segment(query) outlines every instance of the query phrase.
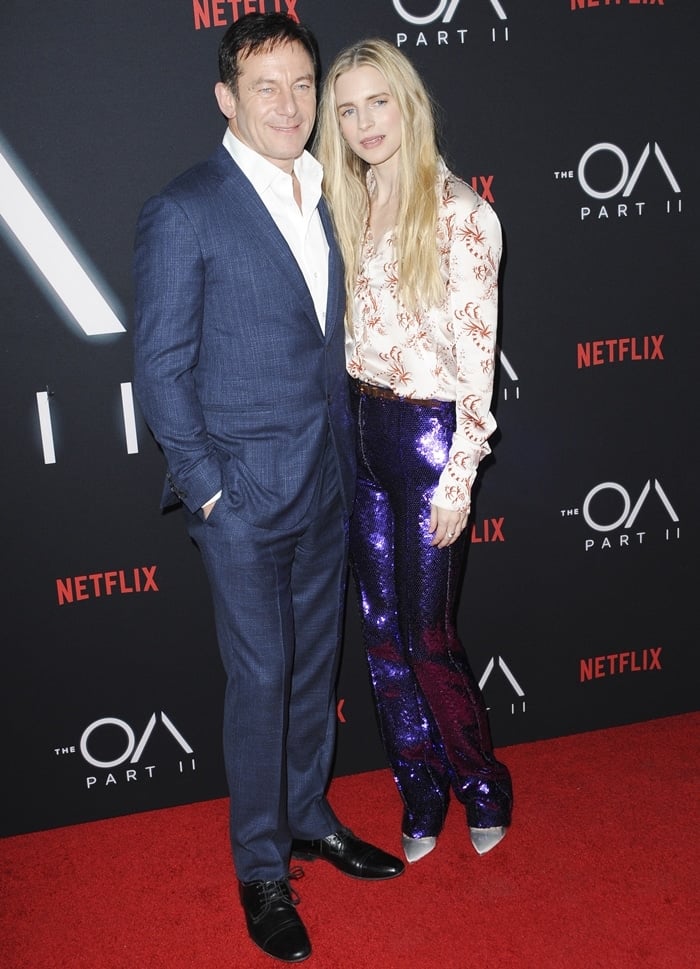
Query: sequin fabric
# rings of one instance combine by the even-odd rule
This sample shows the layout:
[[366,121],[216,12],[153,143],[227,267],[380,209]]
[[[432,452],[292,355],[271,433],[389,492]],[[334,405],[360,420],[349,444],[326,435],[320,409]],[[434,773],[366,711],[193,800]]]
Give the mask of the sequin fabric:
[[508,769],[495,759],[484,701],[455,628],[455,606],[466,550],[465,536],[444,550],[431,546],[429,528],[431,499],[448,455],[456,420],[454,402],[437,402],[431,406],[366,396],[351,382],[351,399],[357,427],[358,488],[350,529],[351,563],[361,609],[364,641],[382,739],[404,805],[403,832],[412,837],[436,836],[442,828],[451,791],[465,807],[469,827],[492,827],[510,824],[512,789]]

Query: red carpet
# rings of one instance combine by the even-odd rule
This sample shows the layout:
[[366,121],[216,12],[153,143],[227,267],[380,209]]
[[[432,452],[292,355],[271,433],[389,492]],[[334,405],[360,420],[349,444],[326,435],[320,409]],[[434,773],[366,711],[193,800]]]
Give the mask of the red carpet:
[[[305,877],[296,884],[302,899],[300,908],[314,947],[309,969],[688,969],[700,964],[697,765],[699,714],[692,714],[499,750],[513,774],[516,793],[514,824],[506,839],[490,854],[479,859],[468,841],[462,811],[453,803],[444,832],[434,853],[393,881],[372,885],[344,877],[323,863],[305,864]],[[0,843],[2,901],[0,959],[3,969],[269,969],[282,965],[259,952],[248,940],[235,892],[227,839],[227,803],[224,799],[6,839]],[[330,797],[343,822],[390,850],[400,853],[400,803],[387,770],[335,780]]]

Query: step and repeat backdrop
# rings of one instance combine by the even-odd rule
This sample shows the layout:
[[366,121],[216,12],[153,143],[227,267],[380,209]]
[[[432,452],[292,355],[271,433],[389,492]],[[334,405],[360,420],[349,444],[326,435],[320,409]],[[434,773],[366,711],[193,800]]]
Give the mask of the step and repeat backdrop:
[[[698,460],[694,387],[698,355],[698,134],[695,80],[700,12],[689,0],[126,0],[63,0],[37,5],[5,0],[0,11],[0,276],[2,288],[3,487],[2,808],[2,833],[8,835],[225,795],[220,743],[223,682],[207,588],[198,552],[187,539],[181,513],[158,511],[164,464],[131,395],[131,256],[135,221],[143,201],[179,172],[213,152],[225,129],[213,96],[218,42],[228,26],[246,12],[280,10],[309,24],[318,36],[325,64],[346,44],[369,35],[389,38],[413,60],[440,106],[441,142],[448,164],[496,208],[506,235],[495,413],[499,427],[476,493],[460,612],[461,631],[490,709],[494,740],[501,746],[686,712],[697,707]],[[383,767],[351,586],[338,695],[337,775]]]

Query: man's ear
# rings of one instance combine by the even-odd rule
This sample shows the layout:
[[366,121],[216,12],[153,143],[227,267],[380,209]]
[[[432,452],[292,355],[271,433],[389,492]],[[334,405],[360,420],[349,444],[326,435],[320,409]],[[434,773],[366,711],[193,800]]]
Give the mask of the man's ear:
[[220,110],[225,117],[230,120],[236,117],[236,102],[235,97],[230,87],[222,82],[217,82],[214,91]]

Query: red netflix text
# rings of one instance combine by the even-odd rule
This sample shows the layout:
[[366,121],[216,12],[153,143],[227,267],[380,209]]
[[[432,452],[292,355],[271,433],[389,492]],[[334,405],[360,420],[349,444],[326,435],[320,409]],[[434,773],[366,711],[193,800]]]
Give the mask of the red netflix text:
[[660,655],[663,647],[652,648],[648,649],[629,651],[588,658],[580,660],[580,682],[628,673],[657,670],[662,670]]
[[571,5],[570,8],[572,11],[576,10],[601,7],[627,5],[656,5],[660,6],[664,5],[664,0],[570,0]]
[[146,567],[137,567],[127,570],[122,569],[104,572],[98,572],[56,580],[58,605],[62,605],[107,596],[160,591],[155,580],[156,565]]
[[646,335],[642,337],[626,337],[586,342],[577,344],[577,369],[609,363],[615,363],[625,361],[664,360],[662,345],[664,334],[658,335]]
[[479,194],[482,198],[490,203],[494,203],[494,199],[491,188],[493,182],[494,176],[490,175],[485,176],[481,175],[477,176],[472,176],[470,183],[473,190]]
[[237,21],[242,16],[252,13],[284,13],[298,23],[299,19],[295,9],[298,0],[193,0],[193,13],[195,29],[226,26]]
[[505,538],[503,534],[503,530],[504,517],[485,519],[480,523],[476,523],[472,524],[470,536],[470,541],[475,544],[482,543],[505,542]]

